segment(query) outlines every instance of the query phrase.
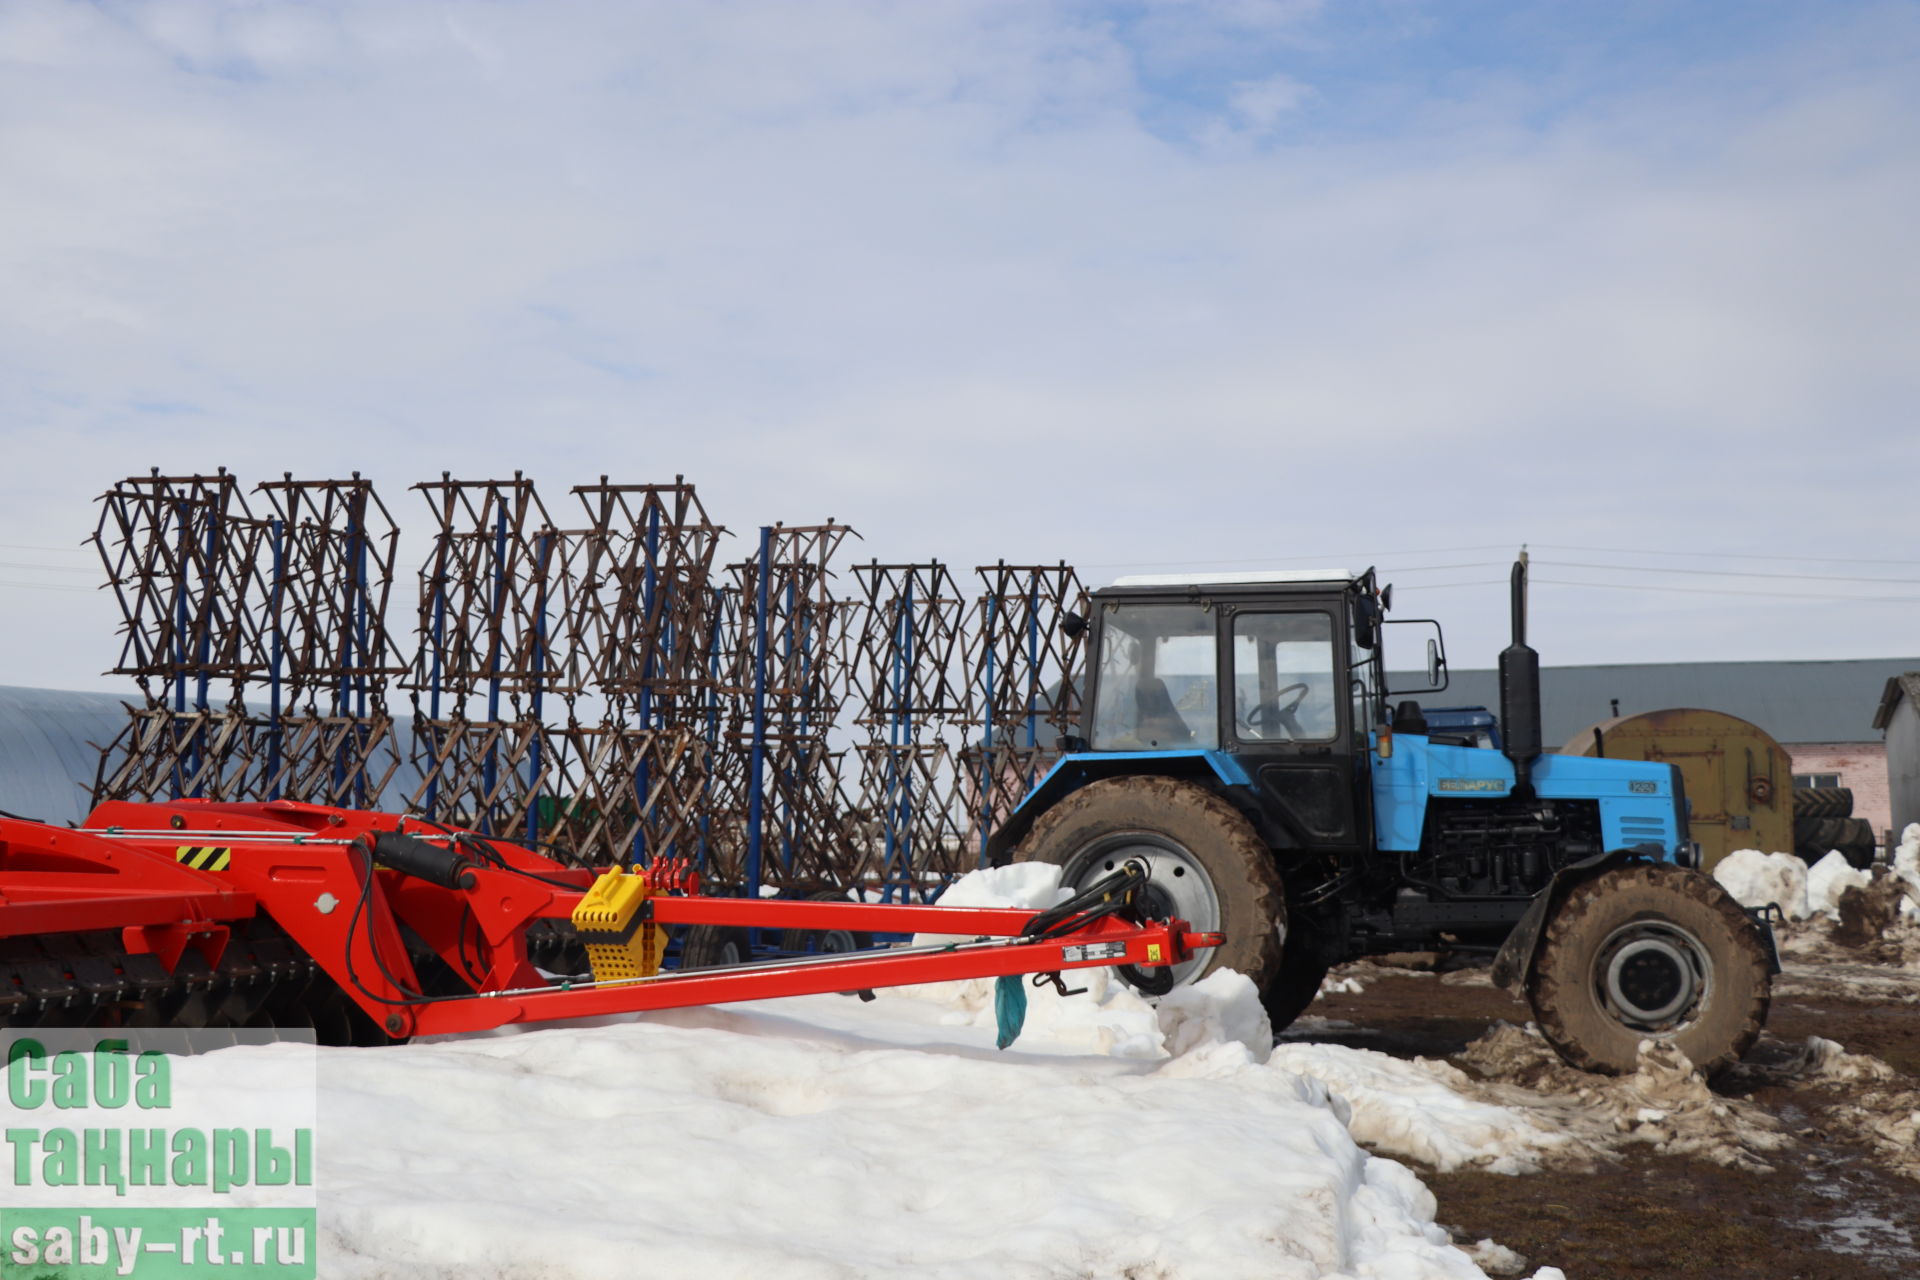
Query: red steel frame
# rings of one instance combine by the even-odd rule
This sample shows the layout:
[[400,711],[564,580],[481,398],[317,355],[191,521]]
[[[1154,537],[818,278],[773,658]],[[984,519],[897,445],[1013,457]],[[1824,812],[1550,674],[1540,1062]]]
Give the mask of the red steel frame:
[[[372,863],[365,846],[381,831],[444,843],[450,831],[397,816],[284,801],[238,804],[184,801],[102,803],[78,831],[0,818],[0,937],[119,928],[130,953],[154,953],[170,971],[189,945],[217,964],[234,924],[264,911],[392,1037],[480,1030],[510,1024],[951,980],[1108,966],[1177,964],[1222,936],[1191,931],[1182,920],[1134,923],[1109,915],[1047,941],[1023,940],[1032,910],[652,895],[653,919],[660,924],[955,935],[968,940],[934,948],[865,951],[723,969],[674,972],[618,983],[557,983],[542,976],[529,960],[525,930],[539,919],[569,919],[597,872],[563,866],[515,844],[487,842],[506,863],[551,883],[480,863],[468,888],[454,889]],[[474,988],[473,994],[423,999],[400,930],[402,921]],[[197,870],[175,860],[182,847],[216,847],[231,851],[223,870]]]

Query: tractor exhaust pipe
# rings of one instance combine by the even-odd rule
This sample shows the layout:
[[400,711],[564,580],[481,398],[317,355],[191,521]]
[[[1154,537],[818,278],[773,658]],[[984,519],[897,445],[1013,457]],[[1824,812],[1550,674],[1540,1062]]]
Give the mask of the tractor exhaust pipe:
[[1538,654],[1526,644],[1526,585],[1527,561],[1524,549],[1513,567],[1511,576],[1512,610],[1512,644],[1499,655],[1500,719],[1504,755],[1512,762],[1515,774],[1514,796],[1524,799],[1532,799],[1531,763],[1543,752]]

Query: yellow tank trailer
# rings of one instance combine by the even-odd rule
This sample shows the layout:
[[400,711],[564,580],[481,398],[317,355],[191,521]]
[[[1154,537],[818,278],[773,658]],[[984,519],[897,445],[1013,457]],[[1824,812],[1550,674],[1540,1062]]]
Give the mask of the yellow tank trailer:
[[1690,807],[1692,838],[1701,845],[1703,867],[1709,869],[1735,849],[1754,848],[1768,852],[1793,852],[1794,842],[1790,757],[1783,747],[1761,728],[1735,716],[1707,709],[1675,708],[1604,720],[1575,735],[1562,749],[1561,754],[1669,762],[1680,767]]

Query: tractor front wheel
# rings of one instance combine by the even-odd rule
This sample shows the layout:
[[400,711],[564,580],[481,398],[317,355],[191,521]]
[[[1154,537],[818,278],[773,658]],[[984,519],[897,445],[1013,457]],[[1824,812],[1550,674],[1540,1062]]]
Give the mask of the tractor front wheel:
[[1061,867],[1064,886],[1084,888],[1132,859],[1146,863],[1151,877],[1139,892],[1142,907],[1150,917],[1184,919],[1193,930],[1224,932],[1225,944],[1164,971],[1146,970],[1142,988],[1151,991],[1192,982],[1221,967],[1239,970],[1264,989],[1280,967],[1286,928],[1284,888],[1270,852],[1242,815],[1220,796],[1194,783],[1156,776],[1132,776],[1093,781],[1049,810],[1035,824],[1013,855],[1014,861],[1051,863]]
[[1759,931],[1725,889],[1706,874],[1665,864],[1621,866],[1576,886],[1549,920],[1526,994],[1543,1035],[1566,1061],[1585,1070],[1614,1074],[1633,1071],[1643,1039],[1671,1042],[1707,1075],[1739,1058],[1759,1035],[1769,1008],[1771,978]]

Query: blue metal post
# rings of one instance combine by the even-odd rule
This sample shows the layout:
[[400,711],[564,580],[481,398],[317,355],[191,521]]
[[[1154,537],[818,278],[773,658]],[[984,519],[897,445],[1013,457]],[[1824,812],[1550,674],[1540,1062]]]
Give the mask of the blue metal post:
[[531,702],[534,735],[529,754],[527,785],[530,801],[527,816],[527,845],[538,848],[539,843],[539,797],[536,787],[541,774],[542,758],[544,666],[547,646],[547,579],[553,534],[544,532],[540,537],[536,589],[536,620],[533,651],[533,680]]
[[[794,775],[792,757],[790,753],[784,772],[787,785],[782,791],[783,800],[779,822],[781,838],[781,864],[784,871],[791,874],[794,861],[800,816],[794,812],[793,798],[798,780]],[[783,671],[792,672],[795,646],[797,575],[791,575],[788,580],[784,594],[784,623],[782,641]],[[799,728],[803,737],[807,726],[805,709],[803,705]],[[792,702],[790,697],[783,708],[783,715],[791,716]],[[802,662],[806,659],[804,641],[802,647]]]
[[354,579],[354,661],[349,663],[349,668],[358,667],[358,674],[352,677],[355,723],[354,735],[357,747],[353,786],[356,807],[364,807],[366,803],[365,741],[367,732],[366,719],[370,661],[368,654],[369,597],[366,559],[365,496],[363,491],[356,491],[351,507],[351,545]]
[[[498,724],[501,689],[500,669],[501,645],[505,611],[507,515],[503,504],[498,510],[496,524],[492,639],[489,658],[488,720],[490,728]],[[493,794],[497,775],[498,747],[497,735],[490,743],[483,771],[483,787],[489,797]],[[477,816],[482,834],[491,835],[491,804],[482,809]]]
[[1028,603],[1028,648],[1027,747],[1037,747],[1037,730],[1040,674],[1040,639],[1037,574],[1030,576]]
[[752,706],[752,741],[749,760],[749,780],[747,848],[747,894],[756,898],[761,881],[762,829],[764,814],[763,789],[767,731],[765,707],[770,564],[772,529],[763,525],[760,534],[755,612],[754,675]]
[[[175,617],[173,698],[176,715],[183,716],[186,709],[186,673],[188,658],[186,643],[189,615],[187,600],[187,557],[192,535],[188,514],[191,509],[184,501],[175,506],[175,517],[178,527],[178,567],[174,584],[175,598]],[[182,798],[185,786],[185,776],[178,755],[173,769],[171,793],[173,798]],[[170,739],[178,730],[175,725],[169,732]]]
[[[436,544],[432,626],[433,642],[429,676],[429,739],[437,753],[440,745],[438,724],[441,714],[441,668],[445,627],[445,542]],[[426,814],[437,817],[438,771],[436,767],[428,783],[425,798]]]
[[[722,677],[722,641],[725,631],[728,595],[725,589],[715,587],[712,591],[713,620],[709,631],[707,647],[709,686],[705,693],[707,708],[705,739],[710,759],[718,756],[720,732],[720,688]],[[710,768],[702,772],[702,803],[698,820],[699,840],[695,858],[695,865],[703,871],[707,865],[711,832],[711,823],[713,774]]]
[[[913,857],[911,822],[913,802],[911,772],[902,766],[902,749],[912,747],[914,728],[910,699],[914,661],[913,576],[909,570],[900,601],[894,636],[893,709],[890,717],[888,795],[893,798],[887,807],[886,862],[891,869],[899,858],[902,902],[910,899],[914,888],[912,875]],[[892,885],[883,890],[883,899],[892,901]]]
[[276,518],[271,525],[273,548],[273,579],[270,608],[272,620],[269,679],[269,721],[267,733],[267,772],[271,782],[268,799],[279,799],[281,792],[279,778],[282,743],[282,691],[281,687],[284,641],[282,621],[282,598],[285,567],[285,524]]
[[[657,585],[657,562],[659,542],[659,507],[650,505],[646,543],[647,555],[643,579],[642,610],[643,627],[652,628],[658,616],[654,608]],[[643,663],[639,701],[639,727],[643,730],[652,729],[652,681],[654,677],[656,652],[664,635],[649,636]],[[647,756],[643,753],[635,769],[634,784],[639,811],[643,813],[650,797],[650,767]],[[631,853],[632,864],[638,866],[647,852],[645,826],[636,822]]]
[[985,652],[985,666],[982,702],[982,718],[984,729],[980,783],[980,851],[978,865],[986,866],[986,851],[992,819],[992,786],[994,746],[994,690],[996,655],[993,640],[999,602],[999,593],[991,590],[986,598],[986,609],[982,629],[982,641]]

